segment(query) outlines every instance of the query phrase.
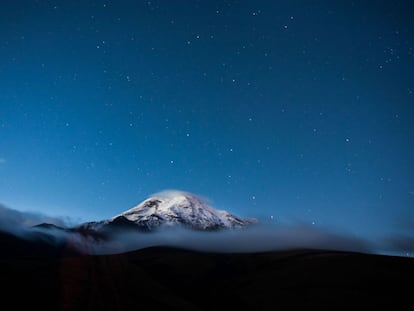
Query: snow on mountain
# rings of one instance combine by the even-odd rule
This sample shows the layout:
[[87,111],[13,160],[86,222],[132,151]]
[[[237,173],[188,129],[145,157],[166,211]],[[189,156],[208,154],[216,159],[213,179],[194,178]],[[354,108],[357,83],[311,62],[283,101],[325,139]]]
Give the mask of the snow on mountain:
[[226,228],[240,228],[255,221],[251,219],[242,219],[222,210],[217,210],[206,204],[198,197],[189,193],[177,191],[165,191],[157,194],[147,199],[138,205],[112,218],[115,219],[121,216],[137,224],[144,225],[149,228],[154,228],[163,225],[171,226],[179,223],[190,227],[194,229],[199,229],[204,230]]
[[137,228],[147,230],[151,230],[163,226],[169,226],[182,225],[189,228],[199,230],[213,230],[220,229],[241,228],[245,226],[256,222],[256,219],[242,219],[223,210],[218,210],[206,204],[197,196],[193,194],[179,191],[165,191],[154,195],[145,200],[136,206],[110,219],[99,222],[84,224],[82,228],[95,229],[100,229],[107,226]]

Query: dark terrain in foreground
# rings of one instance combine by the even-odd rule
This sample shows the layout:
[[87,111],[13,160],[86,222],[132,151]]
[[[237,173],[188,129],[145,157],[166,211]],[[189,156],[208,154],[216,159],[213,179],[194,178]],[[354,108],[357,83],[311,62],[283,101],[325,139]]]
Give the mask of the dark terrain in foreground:
[[410,258],[320,250],[299,250],[246,254],[226,254],[204,253],[180,249],[155,247],[122,254],[97,256],[79,255],[64,247],[55,248],[40,239],[34,242],[19,239],[11,235],[0,233],[0,276],[2,305],[14,310],[29,308],[37,310],[220,310],[224,309],[261,310],[287,310],[299,307],[325,307],[331,309],[367,307],[387,307],[394,308],[412,306],[414,273],[414,259]]

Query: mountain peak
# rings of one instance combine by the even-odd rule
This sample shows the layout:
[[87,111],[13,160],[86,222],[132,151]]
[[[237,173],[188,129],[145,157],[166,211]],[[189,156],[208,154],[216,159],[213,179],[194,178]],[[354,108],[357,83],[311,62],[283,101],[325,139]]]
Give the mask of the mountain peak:
[[164,191],[153,195],[134,207],[112,218],[110,222],[121,217],[125,218],[129,221],[135,223],[141,227],[145,227],[152,229],[162,226],[171,226],[179,224],[198,230],[209,230],[231,228],[240,228],[257,221],[253,219],[243,219],[222,210],[218,210],[206,204],[199,196],[187,192],[172,190],[174,191]]

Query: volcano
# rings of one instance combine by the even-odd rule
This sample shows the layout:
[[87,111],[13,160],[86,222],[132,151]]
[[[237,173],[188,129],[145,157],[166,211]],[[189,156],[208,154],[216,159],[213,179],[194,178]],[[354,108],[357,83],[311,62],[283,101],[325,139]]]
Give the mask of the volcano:
[[145,230],[154,230],[161,227],[170,227],[180,225],[190,229],[201,230],[239,229],[258,221],[253,218],[241,218],[223,210],[219,210],[212,207],[207,204],[199,197],[191,193],[179,191],[164,191],[148,198],[141,203],[126,211],[109,219],[96,222],[90,222],[82,224],[80,228],[91,229],[97,231],[104,230],[108,228],[125,228]]

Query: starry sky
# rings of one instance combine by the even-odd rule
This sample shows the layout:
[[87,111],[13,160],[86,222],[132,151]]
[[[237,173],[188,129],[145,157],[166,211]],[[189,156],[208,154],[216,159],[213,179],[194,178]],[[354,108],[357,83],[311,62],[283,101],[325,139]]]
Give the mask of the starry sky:
[[410,1],[321,1],[235,1],[199,0],[103,1],[1,0],[0,17],[0,202],[14,209],[65,216],[84,221],[108,218],[132,207],[153,193],[166,189],[178,189],[208,197],[212,206],[246,217],[255,217],[264,222],[300,222],[343,229],[360,236],[377,235],[414,228],[414,169],[414,4]]

